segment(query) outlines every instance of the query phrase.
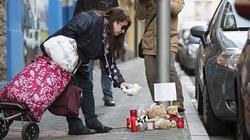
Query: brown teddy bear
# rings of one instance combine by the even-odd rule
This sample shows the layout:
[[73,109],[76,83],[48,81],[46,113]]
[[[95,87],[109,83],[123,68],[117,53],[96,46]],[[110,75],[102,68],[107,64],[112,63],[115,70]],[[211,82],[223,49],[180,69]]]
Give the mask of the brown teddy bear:
[[158,105],[154,103],[154,104],[151,105],[147,111],[147,114],[149,118],[154,118],[159,117],[164,118],[166,115],[167,114],[165,106],[161,104],[159,105]]

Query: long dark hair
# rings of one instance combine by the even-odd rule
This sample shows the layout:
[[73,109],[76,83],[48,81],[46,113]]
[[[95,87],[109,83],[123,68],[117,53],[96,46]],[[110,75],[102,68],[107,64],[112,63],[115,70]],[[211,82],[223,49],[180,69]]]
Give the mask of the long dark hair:
[[[128,15],[122,8],[118,7],[114,7],[104,12],[104,17],[108,20],[108,24],[106,25],[105,25],[107,37],[107,42],[110,48],[113,55],[113,56],[116,60],[124,56],[124,43],[125,35],[129,26],[131,25],[131,21],[129,16]],[[127,25],[125,29],[125,32],[120,34],[121,35],[115,36],[114,37],[113,24],[115,22],[125,22],[123,21],[127,21],[128,24]]]

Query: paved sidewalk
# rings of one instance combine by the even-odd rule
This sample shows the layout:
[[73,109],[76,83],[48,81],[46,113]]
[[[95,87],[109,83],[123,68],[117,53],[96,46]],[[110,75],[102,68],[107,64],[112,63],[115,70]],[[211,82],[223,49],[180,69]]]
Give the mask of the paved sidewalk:
[[[197,114],[191,99],[188,92],[194,92],[194,88],[189,78],[181,71],[177,64],[177,69],[180,76],[183,87],[184,96],[185,100],[185,109],[186,107],[185,116],[186,122],[185,128],[181,129],[176,128],[172,128],[165,130],[158,130],[138,132],[130,132],[126,127],[126,119],[129,115],[129,110],[135,108],[144,107],[146,108],[152,104],[150,94],[147,85],[144,70],[144,64],[143,59],[138,58],[123,63],[117,64],[123,74],[126,81],[130,83],[136,83],[140,84],[143,88],[139,93],[134,96],[128,96],[124,94],[118,89],[114,89],[114,100],[116,103],[116,107],[104,107],[102,99],[103,95],[101,91],[100,80],[100,71],[98,67],[95,67],[94,78],[94,91],[96,107],[96,112],[100,121],[107,125],[112,126],[113,130],[109,133],[75,136],[67,136],[67,123],[65,118],[63,117],[53,115],[47,111],[45,113],[40,123],[38,124],[40,129],[39,140],[80,140],[84,139],[93,140],[151,140],[155,139],[160,140],[207,140],[209,139],[205,130]],[[11,126],[8,135],[3,139],[8,140],[14,140],[21,139],[21,134],[22,128],[19,121],[15,121]]]

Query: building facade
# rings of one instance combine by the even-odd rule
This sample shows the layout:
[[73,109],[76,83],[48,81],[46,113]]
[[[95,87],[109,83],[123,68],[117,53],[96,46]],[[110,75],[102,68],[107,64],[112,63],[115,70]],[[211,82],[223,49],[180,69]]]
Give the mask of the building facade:
[[7,65],[6,60],[6,35],[7,37],[6,28],[6,0],[0,0],[0,82],[6,80],[7,70],[6,63]]
[[[12,79],[15,75],[23,69],[35,55],[40,53],[40,43],[45,40],[48,36],[59,29],[69,20],[70,16],[72,17],[75,3],[76,0],[4,0],[0,0],[0,27],[0,88],[8,81]],[[65,5],[65,1],[68,3],[73,3],[70,5]]]
[[192,26],[196,24],[207,24],[212,17],[212,15],[220,1],[221,0],[185,0],[185,5],[183,9],[179,15],[179,29]]

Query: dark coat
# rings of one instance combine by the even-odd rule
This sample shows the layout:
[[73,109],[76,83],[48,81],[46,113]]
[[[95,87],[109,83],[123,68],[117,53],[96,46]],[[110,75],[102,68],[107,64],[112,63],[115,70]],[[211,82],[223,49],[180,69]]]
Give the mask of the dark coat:
[[97,14],[93,12],[84,12],[74,17],[61,29],[55,33],[51,36],[49,38],[53,36],[62,35],[71,38],[75,39],[77,43],[78,54],[83,64],[88,64],[89,60],[93,60],[100,59],[105,68],[107,73],[113,82],[113,86],[115,87],[119,87],[119,86],[124,80],[116,64],[115,59],[113,59],[112,55],[109,50],[104,50],[103,39],[103,32],[104,20],[103,16]]

